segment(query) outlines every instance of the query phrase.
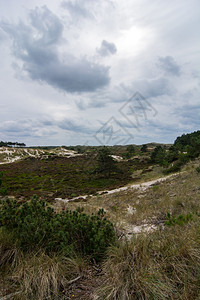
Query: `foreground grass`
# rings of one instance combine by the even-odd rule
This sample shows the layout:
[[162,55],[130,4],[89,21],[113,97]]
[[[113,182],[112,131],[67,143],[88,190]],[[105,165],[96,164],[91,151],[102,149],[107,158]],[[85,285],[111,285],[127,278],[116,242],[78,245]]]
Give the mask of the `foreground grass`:
[[167,299],[191,299],[195,300],[200,298],[200,229],[199,217],[184,226],[177,225],[166,229],[162,231],[158,231],[149,235],[140,235],[135,237],[129,242],[120,242],[118,246],[111,247],[108,252],[108,258],[104,264],[104,269],[106,273],[103,285],[97,290],[98,299],[158,299],[162,300]]
[[[134,191],[124,194],[121,200],[124,199],[123,205],[119,203],[119,211],[124,207],[124,203],[133,205],[136,209],[135,213],[125,215],[125,209],[119,215],[125,224],[141,224],[145,223],[154,224],[158,224],[156,232],[133,234],[130,241],[125,240],[119,242],[117,246],[110,247],[108,251],[108,257],[104,263],[105,278],[103,283],[96,293],[99,299],[129,299],[147,300],[156,299],[161,300],[168,299],[195,300],[200,299],[200,180],[199,175],[196,171],[196,166],[200,161],[195,161],[186,166],[183,173],[169,181],[150,187],[148,191],[138,193]],[[130,198],[134,195],[134,199]],[[169,212],[168,216],[165,215]]]
[[[97,285],[95,293],[91,292],[91,299],[108,300],[158,300],[172,299],[189,300],[200,300],[200,180],[199,175],[196,171],[196,166],[200,161],[196,161],[185,167],[185,172],[165,182],[155,185],[144,191],[129,190],[115,194],[93,197],[85,203],[72,203],[63,204],[62,209],[75,209],[79,206],[84,206],[86,212],[90,214],[95,212],[102,207],[106,209],[108,218],[116,224],[123,223],[125,228],[145,223],[154,224],[160,224],[155,232],[132,234],[132,239],[128,240],[125,237],[114,246],[109,247],[102,263],[103,272]],[[0,240],[0,254],[1,274],[4,281],[2,296],[15,292],[20,292],[12,299],[72,299],[70,287],[71,282],[84,275],[89,265],[86,257],[81,257],[74,254],[67,258],[63,255],[55,254],[49,255],[41,250],[33,251],[24,254],[14,241],[12,235],[6,235],[1,231]],[[81,295],[74,295],[73,299],[90,299],[87,294]],[[176,221],[180,215],[187,216],[189,213],[192,218],[182,218],[182,223]],[[92,274],[86,285],[90,286],[96,277]],[[166,225],[167,217],[167,211],[174,221]],[[135,208],[134,212],[128,213],[127,206]],[[77,281],[77,289],[80,282]]]
[[42,250],[38,252],[32,251],[25,254],[10,242],[2,241],[2,235],[1,238],[2,245],[0,249],[1,279],[2,277],[0,296],[11,295],[11,299],[21,300],[22,299],[36,299],[40,300],[45,299],[66,299],[69,293],[68,288],[70,283],[75,279],[82,276],[87,268],[87,264],[84,258],[75,255],[71,258],[60,255],[48,255]]
[[[166,226],[164,230],[154,232],[148,235],[141,234],[136,236],[130,241],[121,241],[115,246],[109,248],[105,259],[103,263],[103,270],[104,274],[94,296],[99,300],[108,299],[130,300],[133,299],[143,300],[154,299],[162,300],[167,299],[198,300],[200,296],[200,228],[199,216],[195,216],[193,220],[182,226],[176,225],[170,227]],[[34,251],[24,254],[13,244],[12,237],[1,235],[0,261],[1,265],[1,275],[4,280],[4,289],[2,289],[2,295],[7,295],[13,292],[20,292],[11,299],[71,299],[70,288],[71,282],[84,275],[88,266],[88,264],[85,259],[77,256],[67,258],[61,255],[47,255],[42,251],[36,252]],[[72,297],[75,299],[89,299],[82,297]]]
[[23,204],[12,199],[6,199],[1,203],[0,218],[0,270],[3,280],[2,285],[4,290],[3,295],[9,295],[14,289],[15,297],[22,297],[18,299],[60,299],[66,296],[69,292],[68,286],[78,277],[79,280],[81,270],[86,270],[86,264],[83,262],[93,260],[99,261],[105,257],[105,252],[108,246],[115,242],[116,237],[112,223],[107,220],[104,216],[104,211],[100,210],[98,214],[90,216],[83,213],[81,209],[74,211],[66,211],[59,214],[45,202],[40,200],[35,196],[28,202]]

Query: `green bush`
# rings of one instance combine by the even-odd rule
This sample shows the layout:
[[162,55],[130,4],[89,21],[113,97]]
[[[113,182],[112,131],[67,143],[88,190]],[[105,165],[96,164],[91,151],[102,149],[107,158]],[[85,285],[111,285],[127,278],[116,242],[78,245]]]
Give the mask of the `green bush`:
[[2,184],[2,182],[3,172],[0,172],[0,188]]
[[180,171],[182,166],[183,166],[183,163],[182,162],[178,160],[178,161],[174,163],[171,167],[168,168],[163,171],[164,174],[170,174],[168,173],[178,172]]
[[196,168],[197,173],[200,173],[200,166]]
[[39,201],[37,197],[33,196],[30,202],[25,203],[21,205],[15,200],[6,199],[3,203],[0,213],[0,226],[3,227],[10,232],[12,232],[18,245],[24,252],[36,248],[43,248],[47,253],[56,252],[63,252],[67,255],[72,251],[85,255],[89,255],[97,260],[101,259],[105,254],[107,247],[115,242],[115,234],[113,224],[105,218],[103,210],[99,210],[98,214],[89,216],[84,213],[82,209],[78,209],[75,211],[67,211],[60,213],[56,213],[53,208],[49,207],[45,201]]
[[0,194],[4,196],[5,195],[7,195],[7,188],[5,187],[2,188],[1,185],[2,187],[2,178],[4,174],[3,172],[0,172]]
[[8,194],[8,192],[7,188],[1,188],[0,190],[0,194],[4,196]]
[[176,224],[181,225],[183,225],[191,220],[192,220],[193,217],[191,213],[185,214],[187,215],[182,215],[182,214],[176,217],[177,216],[170,216],[172,215],[168,212],[166,216],[165,226],[166,225],[171,226]]

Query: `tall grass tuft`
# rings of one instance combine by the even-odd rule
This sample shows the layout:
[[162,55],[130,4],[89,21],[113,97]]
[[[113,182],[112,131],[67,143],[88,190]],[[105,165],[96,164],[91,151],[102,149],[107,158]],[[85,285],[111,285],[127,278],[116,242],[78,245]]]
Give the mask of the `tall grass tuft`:
[[21,259],[23,255],[22,251],[17,246],[13,237],[13,233],[9,232],[3,228],[0,228],[0,264],[1,270],[5,271],[7,267],[12,269],[16,267]]
[[199,219],[195,222],[182,226],[177,225],[172,228],[167,228],[163,231],[156,232],[148,236],[144,235],[140,235],[134,238],[129,242],[125,241],[116,246],[110,247],[108,251],[108,257],[104,264],[104,269],[106,273],[106,278],[101,288],[97,290],[98,299],[127,300],[131,299],[146,300],[156,299],[160,300],[169,299],[200,299],[200,232]]
[[12,280],[19,284],[20,288],[22,292],[21,295],[23,295],[28,299],[59,299],[63,298],[68,285],[69,281],[74,278],[81,274],[85,266],[84,261],[79,258],[69,259],[70,258],[59,257],[57,254],[51,257],[43,252],[32,254],[28,257],[27,255],[21,262],[15,270],[12,275]]

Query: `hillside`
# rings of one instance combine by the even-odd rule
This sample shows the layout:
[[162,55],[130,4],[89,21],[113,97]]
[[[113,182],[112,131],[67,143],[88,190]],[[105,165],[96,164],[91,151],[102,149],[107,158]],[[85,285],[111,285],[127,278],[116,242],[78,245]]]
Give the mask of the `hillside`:
[[200,296],[199,266],[200,262],[200,160],[197,150],[194,158],[192,149],[199,143],[196,134],[191,146],[188,136],[176,140],[173,146],[152,144],[145,147],[137,146],[103,147],[69,148],[61,147],[44,149],[38,148],[1,148],[0,185],[0,276],[0,299],[36,299],[40,300],[53,299],[106,299],[110,300],[155,299],[161,300],[168,299],[198,300]]
[[64,148],[60,147],[51,149],[31,148],[24,148],[0,147],[0,164],[12,163],[18,161],[28,158],[40,158],[44,159],[48,157],[49,156],[56,155],[62,157],[71,157],[77,155],[78,155],[78,153],[72,150],[68,150]]
[[[200,283],[198,277],[198,271],[200,263],[200,244],[199,227],[200,205],[200,179],[196,169],[200,164],[200,160],[196,160],[185,167],[182,172],[168,177],[161,181],[157,180],[143,184],[136,188],[132,187],[111,193],[107,193],[88,198],[86,202],[56,202],[57,209],[75,209],[79,207],[84,207],[84,211],[90,214],[98,211],[102,206],[105,210],[107,216],[116,226],[120,242],[117,246],[109,248],[108,257],[104,264],[101,272],[94,275],[88,275],[87,280],[81,279],[71,287],[75,294],[75,299],[86,299],[89,294],[92,300],[95,294],[98,299],[151,299],[151,294],[156,295],[156,299],[199,299],[200,291]],[[87,285],[83,291],[82,285]]]
[[[110,192],[88,197],[84,202],[80,200],[67,202],[57,200],[53,205],[57,212],[77,209],[83,206],[85,213],[89,214],[97,212],[99,208],[104,208],[107,218],[112,221],[117,231],[119,241],[115,246],[110,248],[106,259],[103,264],[96,263],[91,265],[81,258],[72,257],[69,261],[64,263],[71,275],[65,275],[67,279],[66,284],[60,282],[63,275],[49,269],[47,275],[43,261],[44,257],[38,257],[38,264],[44,269],[40,275],[29,259],[24,257],[26,265],[22,268],[17,252],[7,239],[7,250],[1,245],[1,252],[4,258],[2,262],[6,259],[6,251],[15,251],[15,265],[9,276],[4,279],[4,291],[2,295],[18,292],[13,299],[21,299],[23,284],[28,284],[27,291],[32,293],[33,283],[36,294],[41,287],[47,294],[46,284],[51,284],[51,276],[55,276],[54,280],[58,280],[57,284],[62,286],[63,291],[56,290],[60,299],[108,299],[114,299],[116,294],[118,299],[123,299],[123,294],[127,295],[124,299],[135,299],[135,297],[150,299],[148,296],[150,291],[156,295],[156,299],[198,299],[199,294],[198,267],[200,262],[199,233],[200,190],[199,185],[199,173],[195,170],[200,164],[200,160],[196,160],[186,165],[182,172],[165,178],[161,181],[157,180],[135,186],[131,186]],[[34,276],[49,276],[44,286],[40,287],[41,282],[27,283],[25,277],[32,271]],[[48,261],[54,269],[58,262]],[[157,283],[152,290],[153,280],[159,280],[160,284]],[[132,267],[135,274],[134,281],[131,276]],[[147,275],[151,267],[151,276]],[[130,242],[125,242],[126,238]],[[20,272],[16,277],[16,272]],[[56,299],[54,294],[52,299]]]

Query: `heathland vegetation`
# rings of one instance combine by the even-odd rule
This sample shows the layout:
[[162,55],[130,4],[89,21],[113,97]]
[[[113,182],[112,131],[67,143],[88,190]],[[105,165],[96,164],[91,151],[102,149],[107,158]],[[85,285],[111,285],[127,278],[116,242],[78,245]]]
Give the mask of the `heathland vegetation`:
[[[195,300],[200,299],[200,130],[177,138],[173,145],[151,144],[139,146],[134,145],[106,147],[91,147],[85,146],[61,147],[65,150],[50,148],[39,148],[42,153],[26,157],[24,153],[15,163],[0,164],[0,299],[114,299],[118,300],[135,299],[170,299]],[[72,151],[73,155],[65,156],[63,152]],[[163,176],[171,173],[167,178]]]

